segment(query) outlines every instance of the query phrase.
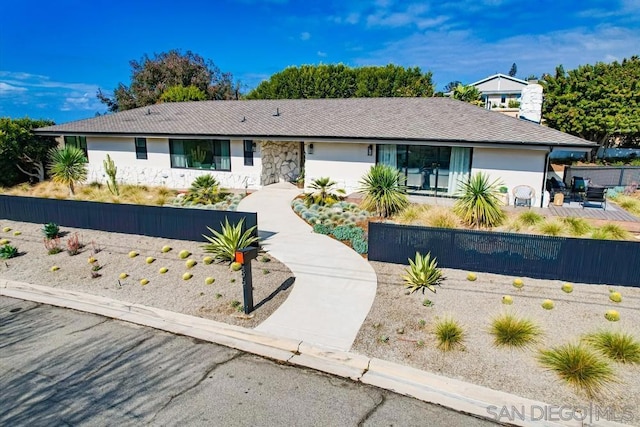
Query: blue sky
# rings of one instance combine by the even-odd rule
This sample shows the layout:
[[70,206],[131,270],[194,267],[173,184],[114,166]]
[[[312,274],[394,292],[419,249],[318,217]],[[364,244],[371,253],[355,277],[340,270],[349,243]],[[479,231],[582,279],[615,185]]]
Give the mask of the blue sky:
[[351,66],[397,64],[431,70],[438,90],[452,80],[470,83],[497,72],[507,73],[515,61],[521,78],[553,71],[560,63],[567,69],[600,61],[609,62],[640,54],[640,0],[541,0],[529,2],[518,0],[470,0],[448,1],[282,0],[138,1],[4,0],[0,30],[0,116],[50,118],[58,123],[90,117],[107,109],[94,97],[98,87],[110,93],[119,82],[130,83],[130,60],[172,49],[190,50],[214,61],[221,70],[231,72],[247,91],[272,74],[292,65],[327,63],[343,63]]

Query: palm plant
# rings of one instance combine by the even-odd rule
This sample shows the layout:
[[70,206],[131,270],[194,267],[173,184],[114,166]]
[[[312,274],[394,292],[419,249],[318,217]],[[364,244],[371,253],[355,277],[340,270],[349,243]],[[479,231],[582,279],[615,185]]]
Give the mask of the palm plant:
[[405,285],[412,293],[422,289],[422,294],[427,289],[435,293],[436,291],[435,285],[439,285],[445,278],[442,273],[441,269],[437,268],[437,262],[436,258],[431,259],[430,252],[423,256],[416,251],[415,260],[416,261],[409,259],[409,266],[405,271],[406,274],[402,277],[405,281]]
[[223,198],[224,194],[219,187],[219,183],[215,177],[210,174],[206,174],[197,177],[192,183],[187,194],[183,197],[184,202],[190,202],[198,204],[213,204],[218,202]]
[[345,192],[343,189],[334,188],[337,183],[328,177],[319,177],[321,178],[314,179],[309,186],[309,188],[315,191],[305,194],[305,201],[307,205],[316,204],[321,206],[330,205],[342,199]]
[[500,225],[504,220],[506,216],[501,207],[501,203],[498,197],[499,192],[498,187],[500,185],[498,181],[490,182],[488,175],[480,172],[472,176],[468,182],[463,183],[459,198],[454,205],[454,212],[460,216],[464,222],[479,229],[481,226],[488,227],[494,227]]
[[72,146],[67,146],[63,148],[53,148],[49,153],[50,160],[49,171],[54,181],[68,186],[71,196],[75,195],[75,184],[79,182],[84,181],[87,177],[87,171],[86,167],[87,159],[83,151],[79,148]]
[[223,261],[233,261],[237,250],[246,248],[259,240],[259,238],[252,235],[257,226],[253,226],[242,233],[244,219],[241,219],[237,224],[233,225],[229,223],[228,218],[225,218],[225,224],[221,224],[221,232],[218,232],[208,227],[206,228],[214,235],[211,237],[204,235],[202,236],[211,243],[203,245],[205,252],[213,254],[215,259]]
[[363,209],[374,211],[379,215],[386,218],[400,211],[409,205],[409,203],[406,193],[406,187],[404,184],[404,178],[399,170],[387,165],[379,164],[372,167],[360,182],[360,186],[359,191],[365,195],[361,205]]

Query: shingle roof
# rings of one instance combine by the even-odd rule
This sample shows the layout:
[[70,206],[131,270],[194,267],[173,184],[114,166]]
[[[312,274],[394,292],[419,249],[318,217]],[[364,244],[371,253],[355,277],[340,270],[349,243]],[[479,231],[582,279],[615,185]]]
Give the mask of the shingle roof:
[[463,102],[447,98],[351,98],[340,99],[207,101],[159,104],[39,129],[36,133],[58,135],[71,134],[80,135],[103,134],[153,136],[187,135],[236,137],[260,139],[295,138],[305,139],[326,138],[351,140],[360,139],[402,141],[431,141],[589,147],[596,144],[537,124],[516,119]]

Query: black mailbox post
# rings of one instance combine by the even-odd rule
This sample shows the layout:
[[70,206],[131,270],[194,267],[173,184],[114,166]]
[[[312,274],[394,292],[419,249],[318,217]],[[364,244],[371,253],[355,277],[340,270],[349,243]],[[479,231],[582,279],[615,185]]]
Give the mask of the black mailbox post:
[[253,301],[252,275],[251,268],[251,260],[256,258],[258,253],[258,249],[254,247],[249,247],[235,251],[235,261],[242,265],[242,278],[243,286],[244,308],[244,313],[249,314],[254,310]]

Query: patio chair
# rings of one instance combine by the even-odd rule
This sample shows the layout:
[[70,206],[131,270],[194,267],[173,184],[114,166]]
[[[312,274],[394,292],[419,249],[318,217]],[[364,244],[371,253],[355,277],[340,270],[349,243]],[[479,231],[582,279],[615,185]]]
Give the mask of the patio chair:
[[586,203],[600,203],[600,207],[606,210],[606,194],[607,188],[603,187],[596,187],[592,186],[587,188],[582,200],[582,204],[583,210]]
[[564,196],[566,191],[566,186],[563,181],[558,181],[555,177],[551,177],[551,178],[547,180],[545,188],[550,193],[550,197],[553,199],[554,195],[557,193],[562,193]]
[[514,207],[521,206],[526,206],[531,207],[531,202],[535,195],[535,190],[531,187],[527,185],[520,185],[513,188],[514,203]]
[[578,177],[576,176],[571,178],[571,191],[572,199],[577,200],[582,200],[582,196],[585,192],[587,188],[587,181],[582,177]]

